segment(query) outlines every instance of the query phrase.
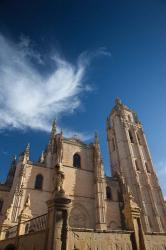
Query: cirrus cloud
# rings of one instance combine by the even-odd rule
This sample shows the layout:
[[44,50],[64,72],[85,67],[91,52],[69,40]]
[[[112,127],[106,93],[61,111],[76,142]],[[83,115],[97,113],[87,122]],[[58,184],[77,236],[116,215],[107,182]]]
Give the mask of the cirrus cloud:
[[84,60],[80,59],[76,65],[70,63],[59,56],[55,55],[50,56],[53,69],[51,73],[44,74],[38,70],[33,61],[34,59],[38,64],[45,65],[45,63],[40,54],[34,51],[30,46],[30,40],[23,37],[18,45],[6,38],[1,33],[0,38],[0,129],[8,128],[9,129],[13,128],[24,129],[26,128],[37,129],[48,131],[50,128],[50,124],[51,120],[65,112],[72,112],[81,105],[80,97],[80,93],[90,89],[83,82],[86,71],[87,61],[84,54]]

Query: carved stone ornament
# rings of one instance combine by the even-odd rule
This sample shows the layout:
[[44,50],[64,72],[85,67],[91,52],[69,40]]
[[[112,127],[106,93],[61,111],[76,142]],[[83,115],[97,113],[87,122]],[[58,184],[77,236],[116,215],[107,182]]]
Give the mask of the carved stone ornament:
[[30,194],[28,194],[27,198],[24,205],[22,212],[21,210],[20,219],[23,220],[28,220],[32,218],[32,214],[30,204]]
[[57,151],[57,162],[60,163],[62,162],[63,156],[63,147],[62,138],[63,136],[62,131],[58,139],[56,153]]
[[20,189],[18,185],[17,185],[15,193],[16,196],[22,196],[23,194],[23,190],[24,184],[21,184],[21,185]]
[[60,170],[59,169],[57,170],[56,171],[55,186],[55,191],[62,192],[64,192],[63,186],[64,178],[64,173]]

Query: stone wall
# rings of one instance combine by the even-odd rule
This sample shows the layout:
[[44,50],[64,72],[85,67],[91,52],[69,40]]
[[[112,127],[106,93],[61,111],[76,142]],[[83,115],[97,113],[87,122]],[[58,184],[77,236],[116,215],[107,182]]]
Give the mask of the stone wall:
[[144,236],[146,237],[145,238],[146,250],[165,250],[166,248],[166,234],[148,234]]
[[106,232],[101,233],[90,231],[84,231],[76,230],[74,231],[70,231],[69,234],[69,240],[68,249],[71,250],[75,249],[80,250],[90,250],[88,249],[95,250],[95,249],[102,250],[117,250],[115,249],[124,250],[130,250],[132,249],[132,245],[130,239],[131,232]]
[[[132,246],[131,238],[131,234],[132,232],[123,231],[101,232],[94,232],[91,230],[87,231],[75,230],[74,230],[69,232],[69,250],[77,249],[78,250],[90,250],[88,249],[95,250],[135,250],[134,246]],[[166,234],[147,234],[149,235],[145,235],[145,244],[146,250],[165,250],[166,248]]]
[[[53,169],[33,165],[28,165],[26,168],[26,179],[24,185],[25,189],[24,190],[24,199],[22,199],[22,209],[24,205],[28,195],[29,193],[30,195],[31,208],[33,217],[36,217],[41,215],[47,213],[47,208],[46,201],[50,199],[52,194],[53,188],[53,173],[54,173]],[[40,173],[43,177],[43,185],[41,190],[34,189],[36,176]]]
[[46,232],[44,231],[39,231],[41,232],[37,232],[26,235],[20,236],[17,238],[13,238],[0,241],[0,250],[4,250],[5,248],[6,247],[11,244],[15,246],[17,250],[44,250],[45,248]]
[[[90,250],[88,249],[95,250],[135,250],[132,244],[131,240],[131,236],[132,232],[128,231],[114,231],[100,232],[96,232],[92,230],[78,229],[74,229],[69,231],[68,244],[68,250],[75,250],[73,249],[82,250]],[[39,232],[32,233],[25,235],[20,236],[17,238],[12,238],[0,241],[0,250],[4,250],[7,245],[12,244],[17,247],[17,250],[45,250],[45,244],[47,240],[47,231],[41,231]],[[149,234],[145,236],[145,240],[146,250],[166,250],[166,234]]]

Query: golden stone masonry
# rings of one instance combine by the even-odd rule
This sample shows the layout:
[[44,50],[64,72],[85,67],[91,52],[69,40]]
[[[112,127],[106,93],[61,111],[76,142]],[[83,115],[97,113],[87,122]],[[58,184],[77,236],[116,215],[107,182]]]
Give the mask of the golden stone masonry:
[[125,250],[166,250],[166,207],[160,186],[154,168],[142,126],[135,113],[123,104],[120,99],[116,99],[116,103],[107,120],[107,137],[112,177],[105,176],[98,136],[96,133],[92,144],[85,144],[75,137],[71,138],[65,138],[62,132],[57,134],[55,121],[53,125],[48,144],[37,162],[31,162],[30,157],[30,146],[28,145],[23,153],[21,153],[17,161],[14,157],[5,183],[0,185],[0,250]]

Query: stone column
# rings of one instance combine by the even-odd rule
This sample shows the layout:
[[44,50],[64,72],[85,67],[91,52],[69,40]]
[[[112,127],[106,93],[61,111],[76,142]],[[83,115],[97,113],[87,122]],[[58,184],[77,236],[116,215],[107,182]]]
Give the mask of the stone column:
[[138,250],[145,250],[145,246],[144,233],[140,218],[140,212],[141,210],[135,201],[128,186],[126,192],[124,196],[125,197],[124,200],[125,207],[124,208],[124,214],[126,222],[126,227],[127,225],[128,229],[134,231],[131,238],[132,239],[133,249]]
[[106,217],[106,207],[104,198],[105,192],[104,173],[103,165],[102,160],[100,148],[99,141],[97,133],[95,134],[95,138],[93,146],[94,161],[94,165],[95,187],[95,192],[96,218],[96,230],[100,231],[107,230]]
[[50,250],[67,250],[68,240],[68,218],[71,200],[66,196],[64,192],[57,192],[54,199],[50,200],[47,202],[48,208],[48,234],[47,236],[45,249]]

